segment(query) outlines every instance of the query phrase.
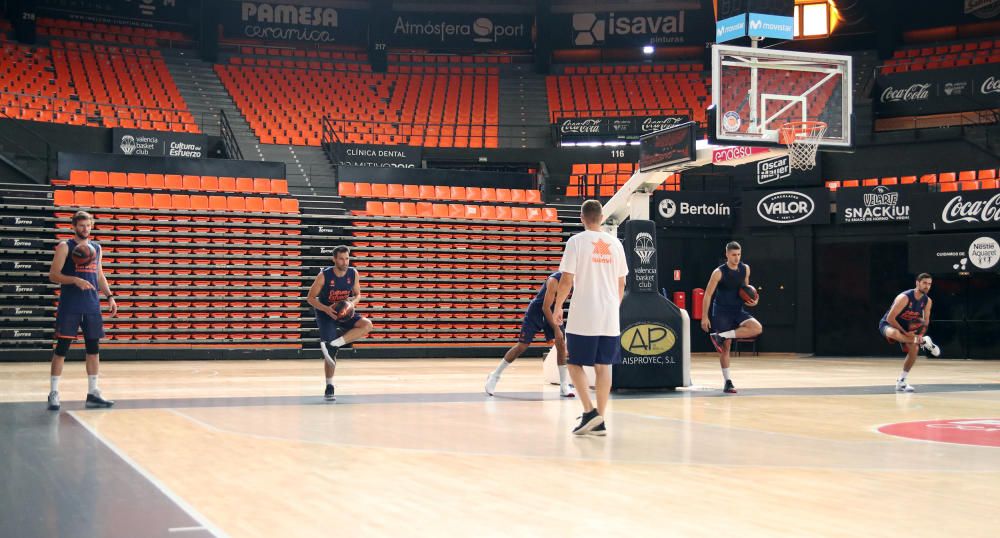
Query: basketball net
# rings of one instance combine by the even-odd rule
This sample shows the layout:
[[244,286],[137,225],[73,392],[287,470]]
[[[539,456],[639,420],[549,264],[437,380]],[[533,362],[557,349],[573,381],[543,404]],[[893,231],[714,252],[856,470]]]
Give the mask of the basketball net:
[[787,145],[790,166],[795,169],[802,170],[812,170],[816,165],[816,156],[819,143],[827,129],[827,123],[819,121],[798,121],[786,123],[779,128],[779,141]]

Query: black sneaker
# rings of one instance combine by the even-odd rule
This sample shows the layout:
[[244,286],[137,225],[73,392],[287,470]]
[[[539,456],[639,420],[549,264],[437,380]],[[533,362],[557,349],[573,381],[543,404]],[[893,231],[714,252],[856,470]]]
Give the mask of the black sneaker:
[[88,394],[86,399],[85,406],[87,408],[109,408],[113,406],[115,402],[113,401],[103,399],[99,391],[97,391]]
[[595,408],[590,411],[585,413],[580,417],[581,421],[577,427],[573,429],[572,433],[576,435],[585,435],[598,425],[603,423],[603,417],[598,412],[596,408]]
[[607,431],[606,426],[604,422],[599,424],[589,431],[588,435],[597,436],[607,436]]
[[724,347],[725,338],[718,333],[712,333],[709,335],[712,343],[715,348],[719,353],[723,352]]
[[333,346],[328,343],[322,342],[319,344],[326,349],[327,353],[328,354],[324,354],[324,360],[329,364],[334,367],[336,366],[337,362],[337,355],[339,351],[340,347]]
[[325,390],[324,395],[324,399],[328,401],[334,401],[336,400],[335,396],[335,392],[334,385],[330,384],[327,384]]
[[727,380],[725,381],[724,392],[726,393],[733,394],[737,394],[737,390],[731,380]]

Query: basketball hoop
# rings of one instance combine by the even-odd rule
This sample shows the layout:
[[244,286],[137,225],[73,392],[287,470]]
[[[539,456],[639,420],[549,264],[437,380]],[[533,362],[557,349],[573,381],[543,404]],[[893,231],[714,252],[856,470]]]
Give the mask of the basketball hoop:
[[828,128],[827,123],[820,121],[796,121],[783,124],[779,130],[779,142],[788,145],[788,155],[791,168],[802,170],[812,170],[816,164],[816,155],[819,143]]

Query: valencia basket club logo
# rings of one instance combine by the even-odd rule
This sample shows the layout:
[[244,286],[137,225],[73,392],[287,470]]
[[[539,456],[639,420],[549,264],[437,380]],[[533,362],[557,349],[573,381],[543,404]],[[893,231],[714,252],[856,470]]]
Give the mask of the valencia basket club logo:
[[636,235],[634,251],[639,257],[642,264],[649,264],[656,251],[652,236],[646,232],[642,232]]

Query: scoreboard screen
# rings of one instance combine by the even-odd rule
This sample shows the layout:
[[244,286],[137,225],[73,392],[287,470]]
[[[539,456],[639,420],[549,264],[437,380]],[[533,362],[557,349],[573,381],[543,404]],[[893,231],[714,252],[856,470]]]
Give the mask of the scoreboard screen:
[[645,172],[662,168],[674,164],[689,162],[696,159],[696,122],[691,121],[649,134],[640,138],[640,144],[639,171]]

